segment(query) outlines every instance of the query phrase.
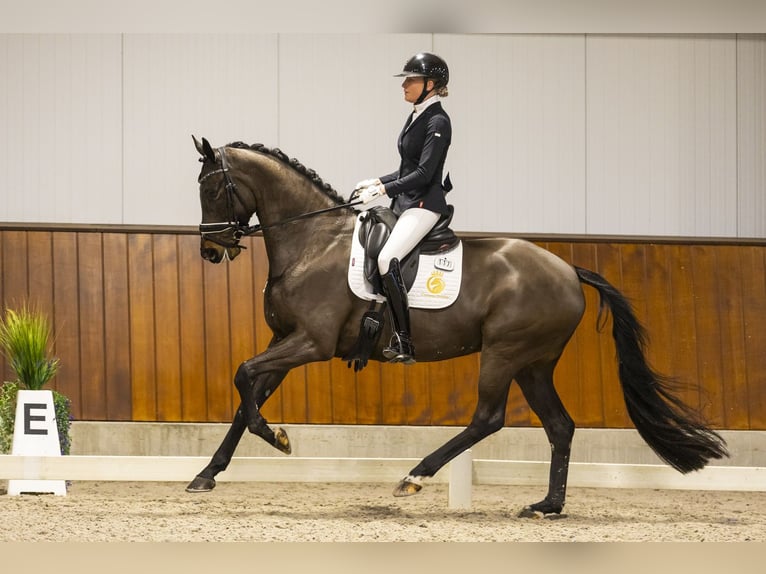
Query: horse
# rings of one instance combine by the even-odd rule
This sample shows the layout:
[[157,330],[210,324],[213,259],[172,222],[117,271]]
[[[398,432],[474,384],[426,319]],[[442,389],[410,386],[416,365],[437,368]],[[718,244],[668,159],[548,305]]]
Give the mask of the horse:
[[[463,280],[456,301],[445,309],[411,309],[412,333],[419,361],[439,361],[479,352],[478,400],[469,425],[421,461],[394,487],[393,496],[412,496],[451,459],[503,427],[510,385],[516,381],[532,411],[539,417],[551,447],[548,492],[541,501],[523,507],[519,517],[560,516],[565,503],[570,451],[575,425],[554,388],[553,370],[585,312],[584,284],[596,289],[600,296],[599,320],[603,311],[611,312],[619,375],[628,414],[641,437],[663,461],[683,474],[703,468],[711,459],[728,456],[726,443],[694,410],[679,400],[675,380],[654,371],[645,358],[646,333],[625,296],[598,273],[568,263],[526,239],[498,238],[463,238]],[[358,339],[359,325],[370,304],[351,293],[347,279],[350,249],[358,210],[315,173],[277,148],[233,142],[215,150],[205,138],[192,137],[202,165],[198,180],[202,212],[200,257],[212,263],[235,259],[243,247],[240,238],[261,231],[269,264],[267,285],[264,291],[265,319],[274,336],[264,351],[240,364],[233,379],[241,400],[229,430],[207,466],[186,486],[188,492],[208,492],[215,487],[215,476],[227,467],[246,428],[283,453],[291,453],[291,444],[283,428],[272,429],[259,411],[291,369],[313,362],[347,357]],[[381,341],[370,352],[370,360],[384,361]],[[260,223],[248,225],[254,213]]]

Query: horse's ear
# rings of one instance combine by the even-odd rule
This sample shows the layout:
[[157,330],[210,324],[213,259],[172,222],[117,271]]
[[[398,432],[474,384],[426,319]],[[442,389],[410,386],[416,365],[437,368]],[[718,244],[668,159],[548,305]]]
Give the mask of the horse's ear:
[[201,144],[193,134],[193,139],[196,148],[199,153],[204,157],[211,162],[215,163],[215,155],[212,147],[207,140],[203,136]]

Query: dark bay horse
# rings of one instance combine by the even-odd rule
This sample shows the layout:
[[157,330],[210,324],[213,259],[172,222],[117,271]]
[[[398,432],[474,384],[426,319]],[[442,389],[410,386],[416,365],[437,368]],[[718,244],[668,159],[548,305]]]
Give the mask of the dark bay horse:
[[[521,516],[560,514],[565,502],[570,446],[575,426],[554,388],[553,370],[584,312],[585,304],[581,283],[595,288],[612,314],[620,381],[629,415],[640,435],[662,460],[683,473],[703,468],[710,459],[728,456],[724,440],[675,396],[670,381],[653,371],[644,357],[644,332],[625,297],[597,273],[573,266],[528,241],[505,238],[463,239],[463,282],[456,302],[444,310],[412,309],[412,328],[419,361],[444,360],[477,352],[481,353],[477,406],[469,426],[416,465],[394,490],[395,497],[418,493],[424,478],[430,477],[459,454],[503,427],[510,384],[515,380],[543,426],[552,450],[548,492],[544,499],[523,509]],[[358,337],[361,318],[370,304],[353,295],[347,283],[348,260],[357,212],[313,172],[276,149],[235,143],[216,149],[193,138],[202,163],[199,182],[202,217],[201,257],[215,264],[240,254],[240,237],[261,229],[270,266],[265,293],[265,319],[274,335],[266,351],[241,363],[233,380],[242,400],[227,434],[209,463],[187,487],[191,493],[213,490],[216,475],[227,467],[246,428],[286,454],[292,451],[284,429],[271,429],[259,410],[284,379],[289,370],[308,363],[346,356]],[[370,359],[385,362],[381,350],[390,334],[388,326]],[[256,214],[260,225],[248,227],[252,214]]]

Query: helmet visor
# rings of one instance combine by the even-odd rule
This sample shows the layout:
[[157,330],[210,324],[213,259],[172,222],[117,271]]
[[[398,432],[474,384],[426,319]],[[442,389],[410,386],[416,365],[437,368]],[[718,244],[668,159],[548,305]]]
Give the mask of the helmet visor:
[[404,71],[402,72],[393,76],[394,77],[430,77],[426,74],[421,72],[409,71]]

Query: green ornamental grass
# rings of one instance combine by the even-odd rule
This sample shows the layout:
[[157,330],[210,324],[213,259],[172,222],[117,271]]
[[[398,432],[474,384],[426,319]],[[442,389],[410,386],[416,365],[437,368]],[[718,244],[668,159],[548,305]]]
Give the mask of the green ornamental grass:
[[[52,338],[47,318],[42,312],[25,305],[19,310],[6,309],[4,317],[0,317],[0,349],[17,377],[16,381],[3,383],[0,387],[0,453],[10,453],[12,443],[17,394],[19,389],[40,390],[56,375],[59,365],[59,359],[49,355]],[[53,395],[54,407],[62,455],[68,455],[70,450],[71,403],[68,398],[54,390]]]
[[46,316],[40,312],[32,310],[26,304],[18,312],[12,309],[6,309],[5,318],[0,323],[0,346],[23,387],[30,390],[41,390],[55,375],[59,365],[59,358],[49,358],[49,348],[51,335]]

